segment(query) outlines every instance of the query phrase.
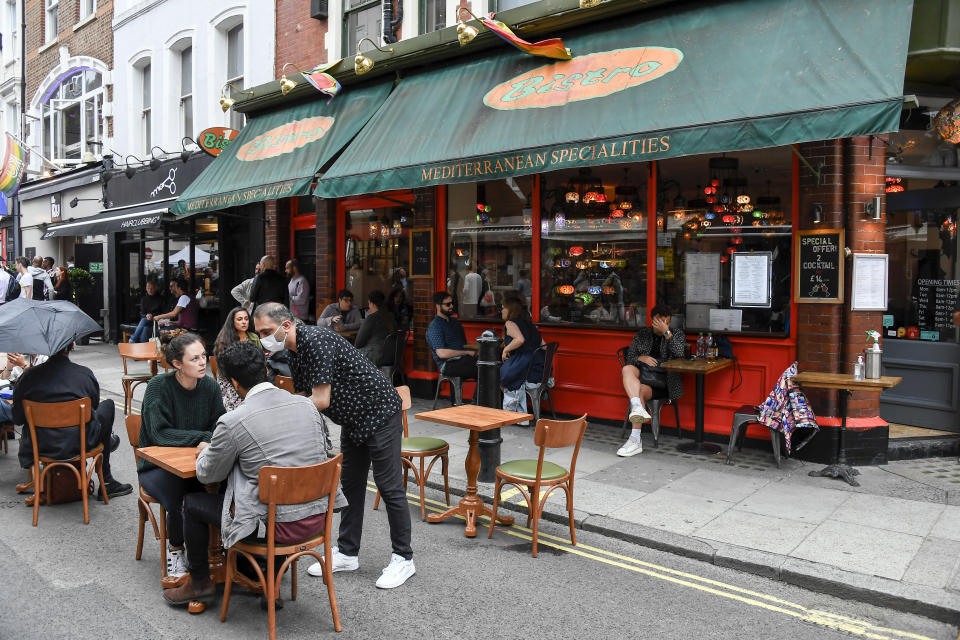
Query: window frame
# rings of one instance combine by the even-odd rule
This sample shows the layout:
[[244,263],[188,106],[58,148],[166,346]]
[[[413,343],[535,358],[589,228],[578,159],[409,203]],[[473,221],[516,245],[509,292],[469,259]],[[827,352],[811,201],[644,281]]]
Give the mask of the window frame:
[[[179,101],[180,126],[181,138],[186,137],[193,137],[194,133],[193,92],[193,49],[192,42],[182,48],[178,51],[179,73]],[[189,53],[189,67],[188,65],[190,87],[188,91],[184,91],[185,80],[184,65],[184,56]]]
[[[233,85],[237,88],[228,87],[232,97],[238,98],[237,90],[243,89],[246,62],[244,34],[245,25],[242,21],[222,31],[226,40],[225,57],[226,66],[225,70],[226,82]],[[238,30],[240,31],[237,41],[240,51],[240,64],[239,73],[231,74],[231,34]],[[231,109],[228,116],[230,127],[238,130],[242,128],[245,123],[245,116]]]
[[140,136],[144,151],[148,156],[152,151],[152,59],[147,59],[138,69],[140,76],[140,105],[141,119]]
[[[375,7],[382,7],[381,0],[360,0],[357,6],[351,7],[347,7],[351,0],[342,0],[342,12],[341,39],[342,57],[345,58],[356,54],[356,46],[351,50],[349,45],[350,39],[348,32],[349,19],[351,15],[357,14]],[[381,34],[379,33],[372,39],[380,45]]]
[[[40,119],[39,134],[41,152],[58,165],[70,165],[80,163],[83,156],[87,151],[94,153],[99,151],[98,145],[89,144],[89,141],[100,143],[106,135],[102,127],[95,127],[92,137],[87,128],[86,108],[88,102],[92,101],[94,105],[93,122],[103,121],[103,108],[106,101],[106,92],[103,80],[103,72],[95,69],[80,69],[61,80],[55,89],[51,91],[47,100],[39,105]],[[75,158],[67,158],[65,153],[58,155],[57,151],[65,150],[65,141],[57,133],[63,124],[63,113],[75,106],[79,111],[80,138],[78,151]],[[79,93],[71,97],[62,97],[63,87],[74,78],[79,78],[80,86]],[[87,73],[93,73],[100,77],[100,84],[93,89],[87,89]]]
[[60,0],[44,0],[44,44],[48,44],[57,41],[59,32],[59,18],[58,13]]
[[[78,22],[95,15],[97,10],[97,0],[78,0]],[[87,5],[89,5],[89,10],[87,10]]]
[[[418,0],[418,32],[420,36],[446,27],[446,0]],[[438,24],[434,30],[427,31],[427,3],[430,1],[435,2],[437,8],[443,8],[443,22]]]

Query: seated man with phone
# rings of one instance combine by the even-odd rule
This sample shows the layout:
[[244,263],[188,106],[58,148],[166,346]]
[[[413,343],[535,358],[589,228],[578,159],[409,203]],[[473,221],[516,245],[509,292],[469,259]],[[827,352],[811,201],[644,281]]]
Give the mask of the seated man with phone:
[[642,453],[641,427],[643,423],[650,421],[651,417],[645,403],[654,398],[668,398],[674,401],[682,395],[682,383],[679,373],[668,372],[659,367],[660,363],[684,356],[686,340],[682,329],[670,330],[671,311],[663,305],[656,305],[651,312],[651,326],[641,328],[636,334],[630,346],[622,373],[622,383],[626,394],[630,401],[629,420],[635,425],[626,443],[617,452],[618,456],[627,457]]

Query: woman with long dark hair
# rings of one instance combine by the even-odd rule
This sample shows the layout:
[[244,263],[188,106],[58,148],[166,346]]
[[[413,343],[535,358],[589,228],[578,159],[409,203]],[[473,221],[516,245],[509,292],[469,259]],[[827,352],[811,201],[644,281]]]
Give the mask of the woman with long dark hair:
[[502,353],[503,363],[500,370],[501,386],[504,392],[503,409],[526,413],[526,394],[524,386],[527,382],[539,383],[542,379],[544,361],[542,353],[536,354],[537,350],[544,342],[538,330],[532,321],[521,299],[516,295],[508,295],[502,304],[502,317],[504,321],[504,345]]
[[[157,375],[149,381],[143,398],[139,446],[195,447],[199,442],[210,442],[219,417],[225,413],[220,392],[216,384],[206,373],[207,357],[204,345],[200,337],[192,333],[185,333],[172,339],[165,348],[165,358],[175,371]],[[167,514],[166,521],[169,550],[167,554],[167,576],[185,580],[187,573],[183,544],[182,502],[184,494],[205,490],[196,479],[183,479],[142,459],[138,463],[139,481],[144,490],[161,503]]]
[[[250,317],[248,311],[242,307],[235,307],[229,313],[224,324],[215,341],[213,352],[214,357],[219,358],[220,354],[230,345],[239,342],[249,341],[260,347],[259,338],[256,333],[250,330]],[[227,411],[233,410],[240,404],[241,400],[229,379],[225,379],[218,370],[217,377],[217,382],[221,390],[224,406]]]

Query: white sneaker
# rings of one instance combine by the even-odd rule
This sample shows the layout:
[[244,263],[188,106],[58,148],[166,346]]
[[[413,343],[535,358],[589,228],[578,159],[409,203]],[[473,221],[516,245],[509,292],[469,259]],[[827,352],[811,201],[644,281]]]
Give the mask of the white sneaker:
[[631,405],[631,410],[629,414],[629,420],[635,424],[640,424],[651,421],[651,417],[641,402]]
[[412,559],[408,560],[396,554],[392,554],[391,562],[387,567],[383,569],[381,577],[376,581],[376,587],[383,589],[391,589],[401,586],[410,577],[415,574],[416,570]]
[[[354,571],[359,569],[359,561],[357,556],[348,556],[340,553],[337,547],[332,547],[332,572]],[[315,561],[307,570],[308,574],[315,577],[322,577],[323,573],[321,564]]]
[[617,455],[623,457],[630,457],[642,453],[643,449],[642,446],[642,442],[635,439],[631,436],[621,448],[617,451]]
[[180,578],[186,575],[188,571],[186,566],[184,549],[178,550],[168,550],[166,557],[167,576],[171,578]]

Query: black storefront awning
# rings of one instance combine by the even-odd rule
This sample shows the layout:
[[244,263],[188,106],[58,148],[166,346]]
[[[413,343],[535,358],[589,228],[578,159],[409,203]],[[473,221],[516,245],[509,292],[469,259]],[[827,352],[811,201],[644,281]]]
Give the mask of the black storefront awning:
[[59,237],[94,235],[125,231],[133,231],[160,226],[164,216],[176,198],[170,198],[163,200],[134,206],[120,207],[105,210],[99,214],[81,219],[50,225],[41,237],[45,239]]

